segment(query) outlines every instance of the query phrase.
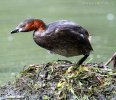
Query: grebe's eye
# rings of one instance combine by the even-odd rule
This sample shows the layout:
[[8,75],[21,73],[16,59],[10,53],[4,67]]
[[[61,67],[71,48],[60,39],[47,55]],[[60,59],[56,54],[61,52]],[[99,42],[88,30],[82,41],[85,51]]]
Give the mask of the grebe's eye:
[[25,27],[25,24],[21,24],[20,27]]

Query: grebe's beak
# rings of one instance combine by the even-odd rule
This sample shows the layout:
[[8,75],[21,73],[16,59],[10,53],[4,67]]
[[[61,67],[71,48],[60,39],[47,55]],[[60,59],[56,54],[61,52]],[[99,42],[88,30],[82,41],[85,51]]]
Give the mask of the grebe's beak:
[[11,34],[18,33],[19,31],[19,29],[14,29],[16,30],[11,31]]

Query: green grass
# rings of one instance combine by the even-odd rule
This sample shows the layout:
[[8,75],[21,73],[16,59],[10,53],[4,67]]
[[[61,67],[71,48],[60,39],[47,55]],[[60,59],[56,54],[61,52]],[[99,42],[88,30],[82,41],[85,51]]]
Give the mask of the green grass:
[[[61,0],[13,0],[7,1],[9,0],[1,0],[0,5],[0,50],[0,78],[1,84],[2,84],[8,80],[9,80],[9,76],[11,72],[16,73],[20,71],[23,67],[24,65],[36,63],[42,63],[53,60],[62,59],[66,59],[74,61],[74,62],[78,60],[81,56],[79,57],[75,57],[67,58],[56,55],[52,55],[47,53],[46,50],[43,49],[37,46],[34,42],[32,38],[32,33],[24,33],[16,34],[11,36],[10,33],[11,30],[14,29],[19,22],[27,18],[33,17],[34,18],[39,18],[43,20],[47,23],[62,19],[68,19],[76,22],[85,27],[92,35],[93,39],[92,38],[92,43],[94,50],[92,54],[93,58],[92,62],[99,62],[106,61],[109,56],[111,56],[116,49],[116,27],[115,29],[116,23],[116,10],[115,12],[116,6],[116,1],[114,0]],[[110,22],[107,18],[107,15],[110,13],[114,15],[114,19]]]

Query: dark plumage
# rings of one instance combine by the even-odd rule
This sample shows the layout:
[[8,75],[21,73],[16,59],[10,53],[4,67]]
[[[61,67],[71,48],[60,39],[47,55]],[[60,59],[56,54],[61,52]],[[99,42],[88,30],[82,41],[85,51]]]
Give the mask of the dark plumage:
[[78,65],[82,64],[90,54],[91,51],[93,50],[89,40],[89,34],[86,29],[85,29],[79,25],[76,24],[70,21],[65,20],[61,20],[56,22],[50,23],[52,24],[46,25],[42,20],[36,19],[27,19],[19,24],[16,28],[16,29],[11,32],[12,34],[14,33],[21,32],[25,32],[34,31],[33,34],[33,38],[37,45],[38,45],[50,51],[51,52],[64,56],[69,57],[73,56],[84,55],[84,57],[78,61]]

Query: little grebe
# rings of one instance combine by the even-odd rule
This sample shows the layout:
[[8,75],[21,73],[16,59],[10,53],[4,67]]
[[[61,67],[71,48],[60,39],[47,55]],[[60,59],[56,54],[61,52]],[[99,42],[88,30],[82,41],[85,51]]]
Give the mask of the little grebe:
[[84,57],[79,60],[77,64],[77,65],[81,65],[87,58],[90,54],[91,51],[93,50],[89,40],[89,34],[86,29],[85,29],[79,25],[78,25],[73,22],[66,20],[62,20],[51,23],[47,25],[41,20],[39,19],[26,19],[17,26],[16,29],[11,32],[11,34],[19,32],[25,32],[34,31],[33,34],[33,38],[37,45],[38,45],[50,51],[51,52],[67,57],[82,55],[84,55]]

